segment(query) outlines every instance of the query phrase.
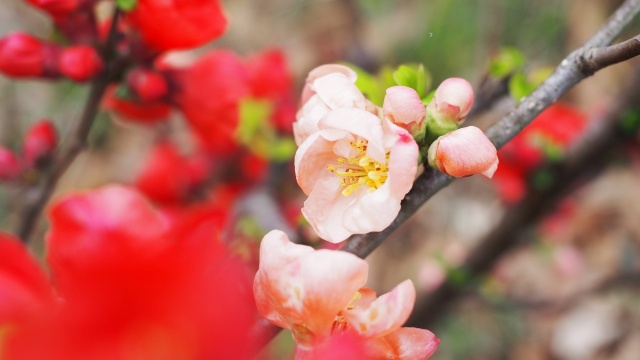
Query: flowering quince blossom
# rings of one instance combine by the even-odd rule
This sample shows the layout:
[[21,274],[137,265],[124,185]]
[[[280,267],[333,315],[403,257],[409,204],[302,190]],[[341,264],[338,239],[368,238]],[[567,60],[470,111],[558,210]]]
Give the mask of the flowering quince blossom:
[[194,214],[170,221],[150,206],[142,196],[126,187],[112,186],[92,192],[70,195],[54,203],[50,212],[51,229],[47,236],[47,259],[55,284],[55,289],[17,241],[0,236],[0,329],[11,331],[0,331],[0,359],[248,359],[252,350],[247,344],[247,333],[256,313],[250,290],[250,277],[243,264],[227,254],[224,245],[215,237],[219,231],[208,215]]
[[440,137],[434,142],[430,146],[428,150],[428,161],[431,166],[449,175],[456,177],[461,177],[468,176],[480,173],[488,178],[492,177],[498,166],[499,161],[497,156],[497,152],[495,147],[482,131],[476,127],[470,126],[453,131]]
[[354,71],[343,65],[330,64],[318,67],[310,72],[302,92],[301,107],[296,116],[296,120],[293,125],[295,141],[300,146],[309,136],[318,131],[318,122],[330,111],[340,108],[349,108],[366,109],[368,103],[364,96],[354,84],[357,76]]
[[[315,250],[308,246],[293,244],[282,231],[274,230],[267,234],[262,241],[260,251],[260,264],[254,280],[254,294],[258,310],[266,319],[278,326],[291,330],[297,345],[296,359],[320,359],[315,350],[325,354],[327,344],[340,348],[345,347],[338,337],[350,334],[358,339],[354,345],[364,350],[364,357],[370,359],[426,359],[434,353],[440,341],[428,330],[400,327],[409,317],[415,301],[415,288],[409,279],[395,287],[391,292],[377,298],[373,290],[362,288],[368,278],[368,266],[365,261],[349,253],[330,250]],[[339,344],[331,344],[334,340]]]
[[380,120],[377,116],[365,110],[357,108],[340,108],[327,113],[318,123],[318,131],[308,137],[299,147],[295,156],[296,177],[299,185],[308,198],[305,202],[302,213],[320,237],[334,243],[343,241],[350,235],[384,230],[397,215],[400,209],[400,202],[411,188],[417,172],[418,146],[412,136],[405,130],[393,124],[387,119]]

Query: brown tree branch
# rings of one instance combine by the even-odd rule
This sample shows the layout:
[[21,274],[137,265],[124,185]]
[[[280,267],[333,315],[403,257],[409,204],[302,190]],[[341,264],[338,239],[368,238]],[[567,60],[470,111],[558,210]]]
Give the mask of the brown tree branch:
[[92,83],[90,92],[81,117],[78,122],[71,138],[71,143],[55,157],[48,172],[44,174],[38,183],[25,191],[24,202],[20,219],[17,227],[16,234],[23,242],[27,243],[37,227],[38,220],[43,209],[50,198],[58,181],[80,153],[87,145],[88,135],[99,108],[100,102],[107,87],[120,71],[121,64],[115,58],[113,51],[117,38],[117,31],[116,27],[120,16],[120,11],[117,7],[113,15],[108,37],[101,51],[101,55],[105,62],[105,70]]

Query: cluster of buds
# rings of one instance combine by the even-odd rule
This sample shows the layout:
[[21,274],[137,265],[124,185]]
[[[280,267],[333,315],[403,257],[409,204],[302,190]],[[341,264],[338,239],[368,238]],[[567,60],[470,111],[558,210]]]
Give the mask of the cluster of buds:
[[93,47],[86,45],[80,45],[65,47],[42,41],[28,34],[16,32],[8,35],[0,40],[0,71],[6,75],[16,78],[34,77],[47,78],[65,77],[78,82],[83,82],[90,79],[99,74],[103,67],[102,59]]
[[42,169],[48,166],[50,163],[57,145],[57,136],[55,128],[49,120],[40,120],[31,127],[25,135],[23,139],[21,156],[12,151],[6,147],[0,146],[0,181],[12,181],[18,179],[25,170],[32,169]]
[[454,177],[462,177],[480,173],[490,178],[497,169],[498,163],[496,148],[480,129],[472,126],[458,129],[470,112],[474,99],[473,87],[466,80],[459,78],[449,78],[440,84],[426,108],[415,90],[409,87],[397,86],[387,89],[383,107],[384,116],[391,120],[395,124],[409,131],[421,146],[423,150],[428,148],[427,159],[430,166]]

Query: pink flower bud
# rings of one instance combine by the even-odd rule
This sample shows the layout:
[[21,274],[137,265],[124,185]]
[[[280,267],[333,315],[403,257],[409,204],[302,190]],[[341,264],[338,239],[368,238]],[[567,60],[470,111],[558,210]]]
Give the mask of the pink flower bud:
[[52,156],[57,144],[57,134],[53,124],[47,119],[39,121],[31,127],[25,136],[23,142],[23,153],[27,163],[31,166],[38,166],[42,163],[46,162]]
[[22,33],[13,33],[8,35],[0,40],[0,71],[9,76],[17,77],[41,76],[44,71],[44,44],[36,38],[28,34]]
[[408,130],[414,137],[419,133],[426,117],[426,113],[425,106],[422,102],[418,94],[414,89],[404,86],[394,86],[387,89],[383,105],[383,114],[388,118],[396,125]]
[[168,86],[165,77],[160,74],[144,68],[137,68],[130,72],[127,78],[127,84],[134,92],[142,102],[153,102],[162,99],[168,92]]
[[496,148],[481,130],[476,127],[471,126],[459,129],[439,137],[436,141],[432,143],[428,150],[428,159],[429,165],[449,175],[456,177],[463,177],[481,173],[484,176],[491,178],[496,170],[499,162]]
[[101,58],[93,47],[83,45],[64,48],[58,60],[58,69],[61,74],[77,82],[82,82],[91,78],[99,72],[103,67]]
[[452,121],[459,124],[465,120],[474,102],[474,94],[472,86],[467,80],[460,78],[449,78],[442,82],[436,91],[433,100],[428,107],[429,114],[439,121]]
[[0,145],[0,180],[4,181],[9,180],[13,180],[19,175],[20,171],[20,164],[19,160],[15,154],[10,150]]

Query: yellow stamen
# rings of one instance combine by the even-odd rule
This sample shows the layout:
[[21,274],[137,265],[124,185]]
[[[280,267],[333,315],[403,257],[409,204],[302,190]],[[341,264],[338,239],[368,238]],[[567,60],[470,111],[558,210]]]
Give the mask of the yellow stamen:
[[342,194],[347,197],[363,185],[369,186],[368,192],[372,192],[379,188],[386,182],[388,175],[388,171],[387,162],[390,154],[386,154],[386,160],[384,164],[379,163],[366,155],[368,141],[360,139],[349,143],[357,152],[355,156],[348,158],[340,157],[336,159],[336,164],[329,164],[326,169],[341,178],[340,183],[343,188]]

